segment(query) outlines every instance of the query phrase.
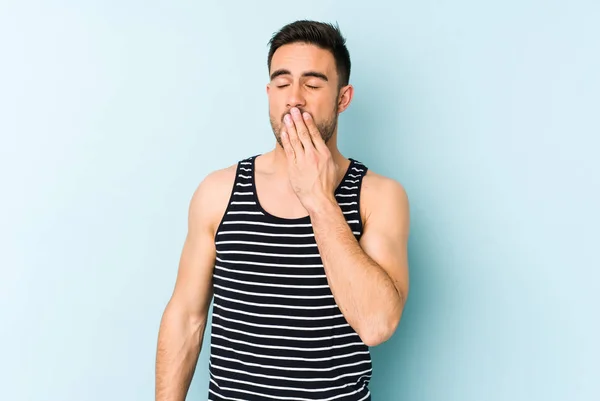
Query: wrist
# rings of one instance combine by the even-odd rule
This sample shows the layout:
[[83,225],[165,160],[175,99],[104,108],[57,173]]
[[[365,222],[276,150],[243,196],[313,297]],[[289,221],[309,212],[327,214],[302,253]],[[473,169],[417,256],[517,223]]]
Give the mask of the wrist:
[[323,194],[318,196],[312,197],[311,201],[306,203],[305,207],[311,217],[315,217],[321,214],[334,212],[340,210],[338,203],[333,194],[329,195]]

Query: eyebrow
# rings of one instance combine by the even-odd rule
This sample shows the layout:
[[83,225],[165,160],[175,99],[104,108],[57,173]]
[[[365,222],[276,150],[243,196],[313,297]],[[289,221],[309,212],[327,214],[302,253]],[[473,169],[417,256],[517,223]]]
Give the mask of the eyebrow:
[[[302,77],[314,77],[319,78],[327,82],[328,81],[328,77],[324,74],[316,71],[307,71],[302,74]],[[286,75],[291,75],[290,71],[286,69],[280,69],[275,71],[271,74],[270,79],[272,80],[279,76]]]

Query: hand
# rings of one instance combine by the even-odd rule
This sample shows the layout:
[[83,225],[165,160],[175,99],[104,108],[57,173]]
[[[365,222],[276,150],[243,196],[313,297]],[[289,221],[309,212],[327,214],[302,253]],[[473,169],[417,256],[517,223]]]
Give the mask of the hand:
[[302,113],[296,108],[291,108],[291,114],[284,116],[285,126],[282,131],[281,138],[288,162],[288,168],[291,185],[299,199],[310,214],[324,201],[335,201],[334,193],[338,174],[338,169],[329,150],[324,142],[318,129],[309,113]]

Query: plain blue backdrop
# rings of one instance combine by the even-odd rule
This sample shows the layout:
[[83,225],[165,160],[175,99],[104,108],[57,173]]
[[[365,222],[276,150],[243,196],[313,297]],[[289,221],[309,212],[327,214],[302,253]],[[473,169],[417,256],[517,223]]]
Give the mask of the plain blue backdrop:
[[[351,81],[357,90],[353,104],[341,117],[340,145],[342,152],[403,183],[410,197],[412,226],[410,245],[411,292],[401,325],[392,340],[373,349],[374,375],[372,386],[375,401],[599,401],[600,183],[600,4],[596,1],[402,1],[206,2],[185,0],[54,1],[4,0],[0,6],[0,346],[0,398],[8,401],[153,400],[155,347],[161,313],[171,294],[186,229],[186,213],[191,194],[207,173],[274,146],[267,110],[267,41],[278,28],[300,17],[338,23],[346,37],[353,63]],[[207,335],[188,400],[207,399]]]

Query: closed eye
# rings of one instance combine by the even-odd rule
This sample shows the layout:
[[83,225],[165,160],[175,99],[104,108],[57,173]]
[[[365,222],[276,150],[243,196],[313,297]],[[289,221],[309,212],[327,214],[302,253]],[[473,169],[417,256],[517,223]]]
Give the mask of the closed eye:
[[[280,88],[284,88],[290,85],[288,84],[283,84],[281,85],[277,85],[277,88],[282,89]],[[313,89],[318,89],[321,87],[310,85],[306,85],[308,88]]]

